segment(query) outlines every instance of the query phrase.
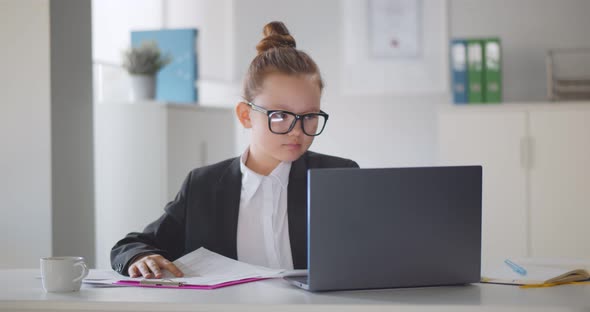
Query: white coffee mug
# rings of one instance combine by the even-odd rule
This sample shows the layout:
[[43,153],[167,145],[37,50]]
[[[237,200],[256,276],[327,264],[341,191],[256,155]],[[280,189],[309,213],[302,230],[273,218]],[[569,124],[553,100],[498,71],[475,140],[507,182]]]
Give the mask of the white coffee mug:
[[48,292],[68,292],[79,291],[81,286],[82,280],[88,275],[89,271],[83,257],[47,257],[40,259],[41,272],[43,288]]

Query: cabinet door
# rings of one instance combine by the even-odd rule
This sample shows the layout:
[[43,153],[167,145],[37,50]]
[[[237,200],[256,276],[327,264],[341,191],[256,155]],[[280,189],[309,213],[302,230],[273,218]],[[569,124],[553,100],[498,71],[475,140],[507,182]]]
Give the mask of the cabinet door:
[[208,108],[202,107],[198,109],[172,106],[167,108],[167,121],[168,125],[167,140],[167,149],[168,155],[167,160],[168,176],[167,193],[170,200],[175,197],[188,173],[193,169],[218,162],[236,156],[235,147],[235,115],[233,109],[217,108]]
[[527,177],[522,162],[521,146],[526,134],[526,112],[473,111],[467,108],[464,110],[439,113],[438,142],[438,160],[441,165],[483,165],[482,212],[482,263],[484,267],[502,261],[507,257],[516,257],[525,256],[527,251],[526,187]]
[[533,155],[531,173],[531,215],[532,255],[542,257],[553,257],[557,256],[590,258],[590,246],[587,241],[590,236],[590,181],[590,110],[572,110],[559,111],[538,111],[530,113],[530,132],[533,138]]

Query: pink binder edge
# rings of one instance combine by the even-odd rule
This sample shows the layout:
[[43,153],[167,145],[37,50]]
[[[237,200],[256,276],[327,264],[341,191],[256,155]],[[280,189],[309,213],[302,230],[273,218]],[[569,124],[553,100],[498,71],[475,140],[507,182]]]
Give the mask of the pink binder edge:
[[264,280],[268,278],[246,278],[243,279],[221,283],[213,285],[197,285],[185,284],[180,286],[166,285],[141,285],[139,281],[123,280],[118,281],[113,283],[113,285],[124,286],[138,287],[153,288],[162,288],[185,289],[210,290],[229,286]]

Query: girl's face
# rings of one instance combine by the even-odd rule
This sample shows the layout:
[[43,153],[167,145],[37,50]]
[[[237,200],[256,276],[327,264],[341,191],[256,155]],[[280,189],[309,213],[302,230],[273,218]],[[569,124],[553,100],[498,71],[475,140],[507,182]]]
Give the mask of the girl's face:
[[[309,75],[302,75],[292,76],[278,73],[274,73],[267,76],[264,81],[260,93],[253,99],[252,103],[267,110],[284,110],[300,115],[308,113],[316,113],[320,111],[320,104],[321,92],[317,81]],[[250,153],[261,161],[270,164],[277,164],[281,161],[291,162],[297,160],[312,144],[314,137],[305,135],[302,128],[300,119],[288,134],[276,134],[271,132],[269,128],[268,115],[252,109],[250,113],[251,136]]]

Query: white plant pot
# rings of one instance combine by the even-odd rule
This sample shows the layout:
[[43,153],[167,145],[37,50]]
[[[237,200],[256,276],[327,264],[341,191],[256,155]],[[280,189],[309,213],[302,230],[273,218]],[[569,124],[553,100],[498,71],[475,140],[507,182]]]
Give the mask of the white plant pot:
[[155,98],[156,84],[156,75],[130,75],[131,83],[131,87],[130,100],[132,101],[149,100]]

